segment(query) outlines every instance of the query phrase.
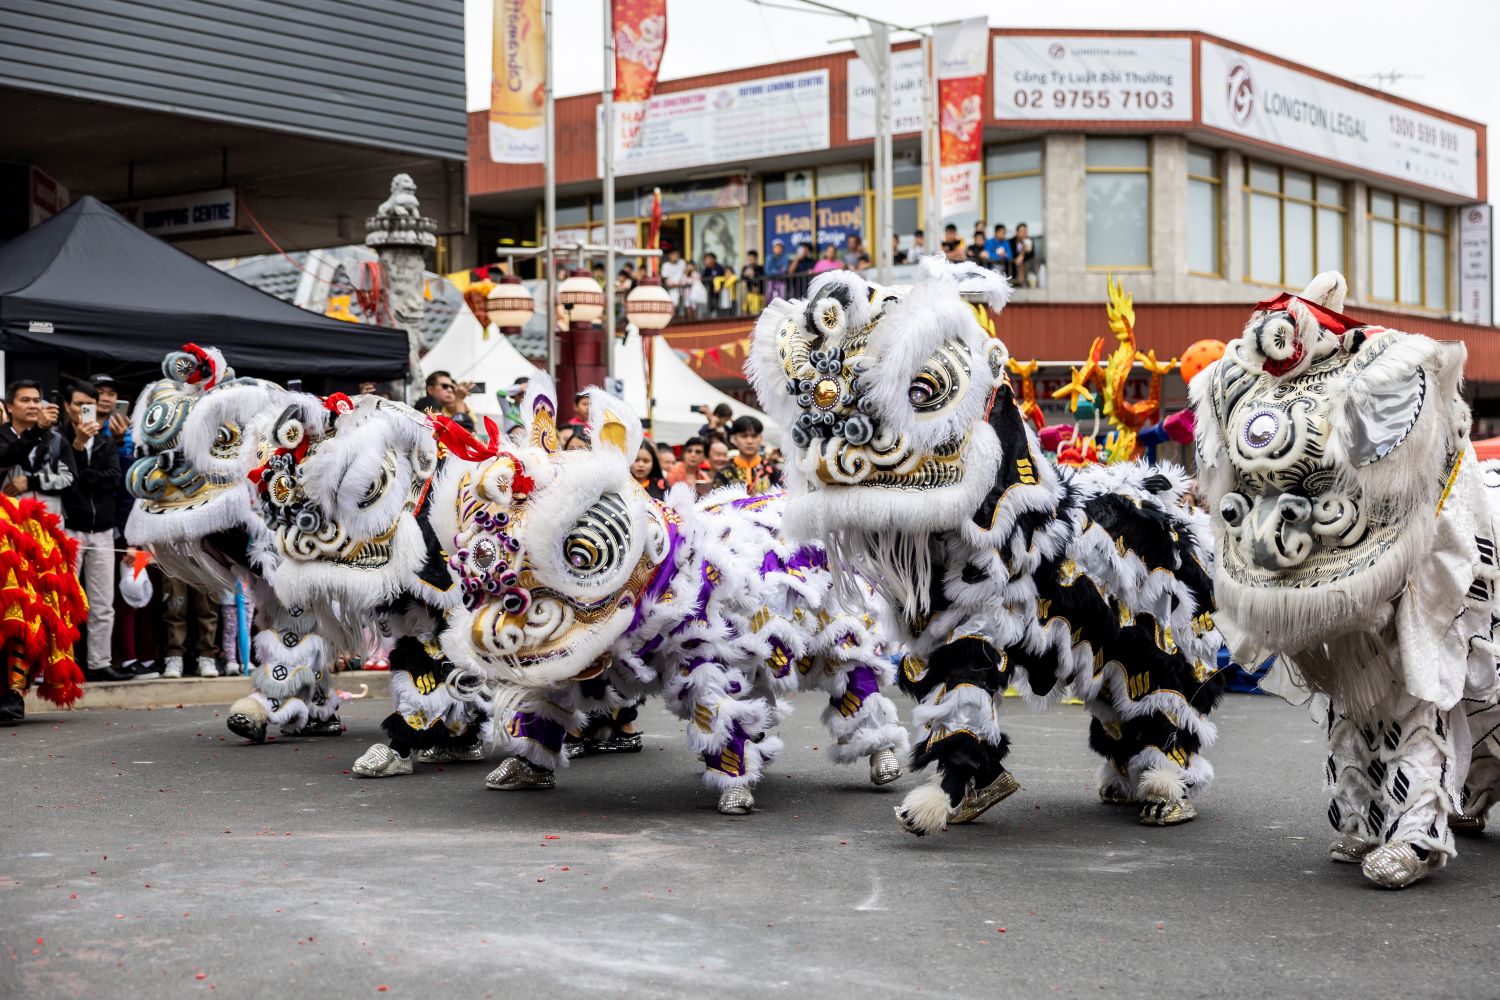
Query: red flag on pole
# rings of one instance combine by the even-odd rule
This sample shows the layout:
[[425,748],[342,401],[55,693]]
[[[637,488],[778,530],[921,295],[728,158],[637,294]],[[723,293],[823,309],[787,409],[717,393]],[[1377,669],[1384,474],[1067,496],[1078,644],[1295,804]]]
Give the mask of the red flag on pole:
[[615,147],[623,159],[638,143],[650,100],[654,93],[658,74],[667,39],[666,0],[612,0],[612,23],[615,57]]

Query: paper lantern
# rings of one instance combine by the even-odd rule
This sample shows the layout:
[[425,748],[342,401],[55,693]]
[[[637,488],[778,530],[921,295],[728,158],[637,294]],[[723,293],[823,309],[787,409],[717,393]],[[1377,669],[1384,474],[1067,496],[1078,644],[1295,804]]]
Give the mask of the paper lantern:
[[586,272],[576,272],[562,283],[558,291],[558,303],[571,322],[597,324],[603,319],[605,304],[605,293],[599,284]]
[[488,319],[503,330],[518,330],[530,320],[535,310],[533,295],[522,282],[520,278],[513,275],[506,275],[489,292],[486,299]]
[[675,311],[670,297],[657,278],[644,278],[625,298],[625,313],[627,320],[641,330],[654,331],[664,329],[670,322]]

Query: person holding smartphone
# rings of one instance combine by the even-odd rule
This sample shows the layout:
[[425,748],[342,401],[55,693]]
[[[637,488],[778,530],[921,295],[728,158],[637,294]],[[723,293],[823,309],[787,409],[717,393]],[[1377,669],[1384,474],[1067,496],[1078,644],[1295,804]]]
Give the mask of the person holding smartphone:
[[72,453],[56,428],[59,415],[55,391],[50,401],[44,401],[39,383],[28,379],[20,379],[11,383],[6,394],[11,419],[0,431],[0,470],[0,487],[7,496],[32,498],[42,502],[53,514],[62,515],[61,492],[72,483],[75,472],[72,462]]
[[78,382],[68,387],[65,405],[67,419],[64,434],[71,453],[76,476],[62,494],[65,530],[79,544],[74,568],[88,598],[86,679],[93,681],[132,679],[133,674],[117,671],[112,664],[116,554],[115,550],[116,496],[122,485],[122,469],[117,448],[104,429],[108,416],[99,412],[99,391],[92,382]]

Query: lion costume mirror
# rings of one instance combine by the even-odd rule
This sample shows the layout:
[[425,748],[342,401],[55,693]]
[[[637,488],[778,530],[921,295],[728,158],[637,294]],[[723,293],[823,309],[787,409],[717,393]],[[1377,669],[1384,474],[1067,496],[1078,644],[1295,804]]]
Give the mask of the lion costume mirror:
[[1047,464],[1004,379],[1006,351],[992,330],[1010,292],[1003,276],[977,267],[926,258],[911,288],[882,288],[843,271],[816,278],[806,300],[775,302],[760,316],[747,369],[764,408],[788,428],[789,530],[825,546],[837,566],[874,580],[911,652],[903,664],[901,686],[921,702],[913,716],[923,736],[913,763],[937,765],[938,778],[906,797],[897,818],[918,836],[975,818],[1020,787],[1002,763],[1008,748],[999,723],[1000,696],[1010,683],[1035,703],[1054,701],[1070,690],[1086,701],[1093,716],[1089,744],[1104,757],[1099,792],[1105,802],[1137,804],[1141,822],[1163,826],[1189,820],[1213,772],[1201,752],[1216,735],[1207,715],[1219,696],[1204,517],[1187,502],[1183,470],[1126,464],[1059,473]]
[[1451,830],[1477,832],[1500,787],[1500,709],[1496,709],[1496,552],[1494,468],[1481,469],[1468,442],[1469,414],[1459,390],[1465,348],[1358,322],[1341,313],[1347,283],[1340,274],[1319,274],[1301,295],[1281,295],[1257,306],[1239,339],[1190,386],[1197,412],[1200,483],[1214,516],[1219,551],[1215,583],[1222,631],[1241,663],[1280,654],[1265,686],[1297,702],[1315,694],[1314,711],[1329,737],[1330,821],[1339,834],[1328,850],[1334,860],[1358,864],[1378,884],[1399,889],[1442,866],[1456,854]]

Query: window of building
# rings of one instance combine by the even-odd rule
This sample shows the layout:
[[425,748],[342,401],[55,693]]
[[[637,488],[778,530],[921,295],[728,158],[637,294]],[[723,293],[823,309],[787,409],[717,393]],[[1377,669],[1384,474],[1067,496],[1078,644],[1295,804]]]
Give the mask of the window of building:
[[1024,223],[1028,228],[1028,235],[1034,240],[1045,232],[1042,205],[1042,143],[1033,141],[988,147],[985,157],[985,221],[990,233],[996,224],[1006,225],[1008,234],[1014,235],[1017,226]]
[[1369,193],[1369,222],[1372,299],[1440,310],[1446,309],[1448,301],[1448,234],[1447,211],[1443,206],[1372,189]]
[[1090,138],[1086,142],[1086,263],[1091,268],[1150,268],[1150,169],[1150,153],[1148,141],[1142,138]]
[[816,196],[823,197],[864,193],[866,188],[864,163],[851,163],[817,167],[816,172]]
[[1346,238],[1346,207],[1343,183],[1300,170],[1254,161],[1247,161],[1244,187],[1245,209],[1246,281],[1303,289],[1314,275],[1322,271],[1344,269]]
[[1220,157],[1217,151],[1190,145],[1188,150],[1188,268],[1190,272],[1217,276],[1222,274],[1220,247],[1222,227],[1222,182]]
[[821,166],[800,171],[762,174],[761,259],[769,262],[774,251],[774,240],[781,240],[786,251],[793,252],[798,244],[809,244],[814,254],[830,244],[841,250],[845,249],[849,235],[857,236],[863,245],[868,243],[867,216],[866,163],[850,163]]

